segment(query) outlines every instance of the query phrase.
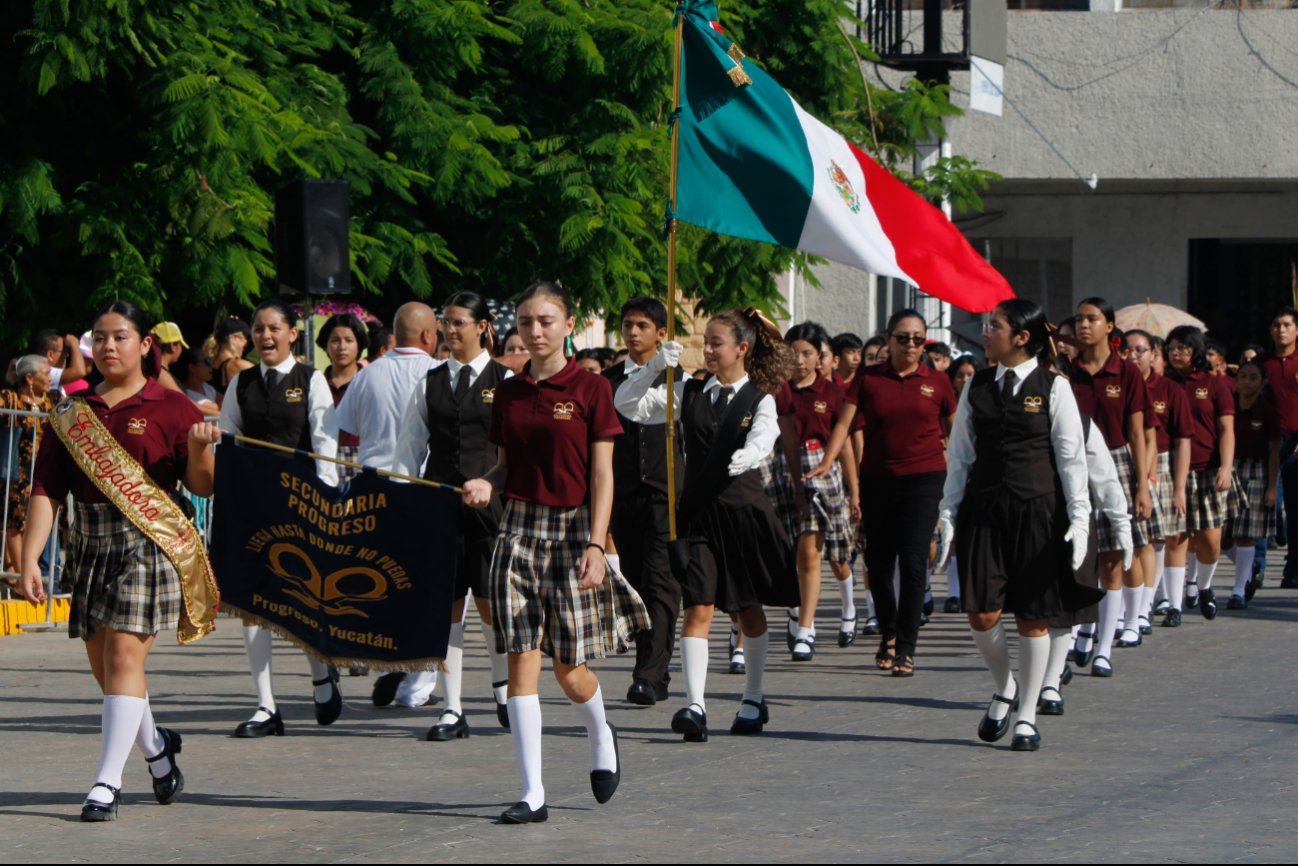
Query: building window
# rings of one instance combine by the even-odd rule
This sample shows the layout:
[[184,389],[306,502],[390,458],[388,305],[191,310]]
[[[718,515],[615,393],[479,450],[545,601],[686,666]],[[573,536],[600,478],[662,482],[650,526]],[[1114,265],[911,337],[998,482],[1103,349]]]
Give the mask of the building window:
[[1050,320],[1056,322],[1073,312],[1073,259],[1071,238],[984,238],[970,241],[1009,282],[1018,297],[1034,301],[1041,306]]

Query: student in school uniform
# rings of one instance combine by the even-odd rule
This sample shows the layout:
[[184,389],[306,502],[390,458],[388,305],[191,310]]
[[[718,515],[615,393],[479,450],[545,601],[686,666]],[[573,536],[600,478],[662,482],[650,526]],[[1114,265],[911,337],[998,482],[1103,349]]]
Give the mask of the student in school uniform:
[[[451,358],[427,372],[423,386],[412,393],[400,425],[393,472],[413,476],[422,475],[428,480],[459,487],[466,479],[483,477],[497,462],[497,448],[489,439],[493,404],[499,386],[514,373],[490,357],[494,341],[493,316],[484,298],[473,292],[459,292],[442,304],[441,327]],[[462,705],[465,607],[470,592],[484,627],[498,722],[508,728],[507,698],[508,672],[505,654],[498,652],[491,626],[490,562],[504,506],[496,495],[485,508],[462,507],[456,549],[456,582],[447,655],[442,679],[447,702],[438,722],[427,731],[426,740],[443,741],[468,738],[470,731]]]
[[[335,458],[338,450],[333,401],[328,383],[322,373],[296,361],[291,350],[299,335],[296,312],[284,301],[272,299],[263,302],[254,310],[252,331],[254,348],[260,353],[260,365],[237,372],[227,388],[219,423],[222,431]],[[236,738],[255,738],[285,734],[284,722],[275,699],[272,680],[272,631],[244,622],[244,642],[259,706],[251,718],[235,727]],[[331,725],[341,713],[342,699],[335,673],[329,666],[307,653],[312,678],[316,722],[321,725]],[[337,466],[326,461],[316,461],[319,480],[334,487],[338,484]],[[237,503],[225,503],[223,507],[237,507]]]
[[[92,672],[103,695],[101,721],[102,747],[98,773],[80,812],[82,821],[100,822],[116,820],[124,766],[134,745],[146,758],[155,797],[163,806],[174,802],[185,787],[175,756],[183,744],[179,732],[155,725],[146,682],[146,664],[158,632],[180,627],[187,614],[184,578],[158,542],[138,528],[120,504],[73,458],[53,417],[44,424],[33,480],[22,557],[22,594],[35,604],[46,600],[39,559],[46,546],[56,512],[72,495],[74,519],[68,541],[65,577],[74,579],[68,637],[83,640]],[[156,380],[159,358],[142,311],[129,302],[118,301],[104,308],[95,319],[92,334],[94,360],[103,382],[55,410],[59,413],[89,411],[125,452],[124,468],[142,470],[143,481],[157,486],[149,495],[164,498],[181,482],[196,495],[211,495],[214,472],[212,445],[221,435],[183,394],[161,387]],[[185,519],[178,510],[160,521]]]
[[[677,405],[686,463],[685,487],[678,506],[678,537],[672,562],[681,580],[685,611],[681,645],[682,670],[686,681],[686,706],[674,715],[671,728],[688,742],[706,742],[709,737],[706,699],[708,640],[715,609],[737,615],[745,646],[745,684],[740,706],[730,729],[732,735],[760,735],[770,718],[763,687],[769,636],[763,605],[795,608],[799,602],[796,565],[792,545],[762,484],[758,466],[773,450],[780,431],[773,394],[785,383],[790,364],[778,330],[756,310],[731,310],[712,316],[705,329],[704,359],[711,376],[705,383],[696,379],[675,383],[670,399]],[[665,384],[656,384],[661,371],[678,364],[682,345],[669,341],[645,367],[631,375],[616,393],[618,412],[638,423],[664,423],[669,396]]]
[[[340,313],[332,316],[322,325],[315,343],[329,356],[330,364],[323,374],[329,386],[335,409],[340,405],[348,389],[361,369],[360,353],[367,340],[366,327],[359,317],[349,313]],[[355,464],[359,462],[360,439],[355,433],[340,431],[338,437],[338,458]],[[348,481],[360,471],[352,467],[338,466],[339,481]]]
[[1257,540],[1269,538],[1275,529],[1276,482],[1279,471],[1280,434],[1278,414],[1270,394],[1263,387],[1264,375],[1258,360],[1247,360],[1240,364],[1235,377],[1236,387],[1235,395],[1236,411],[1235,422],[1236,444],[1235,477],[1247,496],[1248,505],[1227,525],[1233,544],[1236,582],[1227,606],[1229,610],[1245,610],[1255,590],[1253,574]]
[[500,816],[508,824],[540,823],[548,818],[542,774],[542,718],[538,692],[542,655],[550,655],[557,679],[585,727],[590,748],[590,784],[597,803],[613,797],[622,777],[615,728],[607,722],[600,683],[587,663],[624,648],[635,633],[649,625],[644,605],[623,577],[609,568],[604,548],[613,504],[613,437],[622,432],[608,382],[565,357],[564,347],[576,324],[567,292],[555,282],[539,282],[526,289],[517,301],[516,323],[531,357],[522,373],[496,386],[489,441],[498,447],[498,462],[485,476],[464,482],[464,502],[474,508],[487,508],[498,491],[506,501],[491,561],[491,606],[497,650],[509,655],[509,722],[523,784],[522,798]]

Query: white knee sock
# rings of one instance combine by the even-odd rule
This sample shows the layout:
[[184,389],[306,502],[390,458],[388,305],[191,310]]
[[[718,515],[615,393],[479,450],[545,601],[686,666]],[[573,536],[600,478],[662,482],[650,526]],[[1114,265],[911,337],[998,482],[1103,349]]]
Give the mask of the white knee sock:
[[334,686],[331,680],[328,665],[312,656],[307,655],[312,681],[330,680],[322,685],[313,685],[314,700],[321,703],[326,702],[332,698]]
[[1253,566],[1257,550],[1251,545],[1244,548],[1239,548],[1236,560],[1236,579],[1233,594],[1243,597],[1252,578]]
[[545,793],[542,778],[542,716],[538,694],[519,697],[509,697],[508,704],[511,736],[513,740],[523,788],[521,800],[525,801],[531,809],[536,810],[545,803]]
[[490,624],[485,624],[483,630],[491,670],[490,674],[494,699],[497,704],[506,704],[508,697],[508,659],[507,654],[497,652],[493,630]]
[[[272,634],[270,630],[255,626],[244,626],[243,634],[250,670],[257,695],[258,705],[273,714],[277,710],[272,684]],[[251,719],[255,721],[264,721],[270,717],[267,713],[260,710]]]
[[1156,578],[1154,586],[1155,595],[1157,595],[1158,590],[1163,589],[1163,597],[1166,597],[1166,592],[1164,588],[1166,547],[1161,543],[1155,545],[1155,570]]
[[852,620],[856,618],[856,608],[854,598],[854,579],[850,576],[846,578],[838,581],[838,588],[840,597],[841,611],[841,619],[846,620]]
[[951,556],[949,560],[948,573],[948,597],[959,599],[961,595],[960,582],[959,578],[957,560],[955,556]]
[[1050,628],[1050,655],[1041,689],[1052,688],[1058,691],[1061,686],[1061,678],[1067,663],[1072,642],[1071,630],[1063,628]]
[[867,619],[873,619],[877,618],[877,614],[872,593],[868,589],[865,594],[867,613]]
[[[462,622],[453,624],[450,629],[445,664],[446,668],[441,678],[445,692],[446,702],[444,712],[462,713],[462,694],[464,627]],[[453,722],[453,718],[447,721]]]
[[[146,695],[139,729],[136,736],[136,744],[143,756],[147,759],[160,755],[163,751],[166,745],[161,735],[157,731],[148,696]],[[171,761],[164,757],[147,765],[152,775],[156,778],[163,778],[171,771]]]
[[[769,630],[758,637],[745,635],[746,680],[742,699],[760,704],[764,694],[763,681],[769,641]],[[739,711],[740,718],[756,719],[760,714],[759,710],[749,705],[742,705]]]
[[[103,698],[101,718],[101,760],[96,782],[120,788],[122,784],[122,772],[139,732],[142,716],[148,701],[132,696],[108,695]],[[112,794],[97,785],[91,791],[88,798],[103,803],[111,802]]]
[[591,771],[606,770],[615,772],[618,768],[613,734],[607,723],[601,687],[597,686],[594,696],[585,703],[571,702],[581,721],[587,729]]
[[1031,723],[1035,725],[1037,704],[1035,698],[1040,692],[1051,654],[1051,638],[1045,635],[1034,637],[1019,636],[1019,657],[1020,685],[1025,696],[1033,696],[1020,702],[1016,723]]
[[1148,623],[1152,615],[1153,603],[1155,598],[1156,588],[1153,586],[1146,585],[1143,589],[1141,605],[1140,606],[1140,614]]
[[1129,587],[1123,588],[1123,640],[1135,640],[1139,635],[1139,615],[1145,611],[1142,605],[1144,597],[1144,586],[1133,588]]
[[1197,577],[1198,565],[1196,556],[1191,549],[1186,566],[1186,584],[1197,584]]
[[1097,649],[1096,656],[1112,660],[1112,650],[1116,631],[1123,614],[1123,590],[1109,590],[1099,605],[1099,617],[1098,632],[1096,636]]
[[708,642],[707,638],[683,637],[681,641],[681,661],[686,684],[686,698],[689,705],[697,706],[701,712],[706,713],[705,693],[708,669]]
[[1186,566],[1166,566],[1164,573],[1164,589],[1172,609],[1182,610],[1184,599],[1184,591],[1186,580]]
[[1197,566],[1197,575],[1199,587],[1201,592],[1211,590],[1213,580],[1217,566],[1217,562],[1211,563],[1204,563],[1200,562]]
[[[992,629],[983,632],[971,630],[974,641],[983,657],[993,679],[995,693],[1012,700],[1017,694],[1012,676],[1009,649],[1005,629],[999,621]],[[990,705],[988,712],[993,719],[998,720],[1005,718],[1009,711],[1009,705],[994,700]]]

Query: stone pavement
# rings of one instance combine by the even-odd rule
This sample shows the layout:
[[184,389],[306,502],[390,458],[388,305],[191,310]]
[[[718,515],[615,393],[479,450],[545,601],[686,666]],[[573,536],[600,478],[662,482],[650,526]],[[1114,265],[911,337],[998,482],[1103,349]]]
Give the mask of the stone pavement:
[[[1244,613],[1223,611],[1213,624],[1191,612],[1180,630],[1157,630],[1141,649],[1116,650],[1113,680],[1079,676],[1064,691],[1068,715],[1042,720],[1043,751],[1026,755],[979,743],[974,734],[991,687],[960,616],[938,614],[922,634],[915,678],[897,681],[872,669],[872,642],[841,651],[834,644],[836,608],[820,621],[822,649],[812,663],[795,664],[774,651],[767,682],[773,720],[762,738],[726,736],[743,680],[724,674],[724,631],[717,626],[709,713],[717,734],[708,745],[683,744],[667,728],[681,693],[655,708],[634,709],[623,701],[630,663],[622,657],[598,665],[612,720],[622,730],[623,786],[611,803],[599,808],[589,793],[585,736],[553,681],[543,681],[546,781],[552,820],[544,825],[505,828],[492,821],[518,794],[512,740],[495,723],[478,630],[470,628],[466,686],[472,739],[449,743],[421,742],[437,710],[374,709],[367,679],[344,677],[345,714],[328,730],[313,723],[306,663],[298,652],[278,643],[276,680],[290,736],[243,742],[229,735],[253,707],[238,625],[223,619],[215,635],[188,649],[163,640],[151,659],[150,686],[158,722],[183,732],[187,792],[170,808],[154,803],[143,759],[132,754],[119,822],[84,826],[76,818],[99,757],[99,698],[78,643],[59,633],[0,640],[0,730],[6,759],[0,772],[0,862],[318,861],[610,862],[1021,861],[1292,862],[1298,855],[1294,805],[1298,798],[1298,700],[1292,660],[1298,657],[1298,592],[1267,588]],[[1216,586],[1230,587],[1230,565],[1224,561]]]

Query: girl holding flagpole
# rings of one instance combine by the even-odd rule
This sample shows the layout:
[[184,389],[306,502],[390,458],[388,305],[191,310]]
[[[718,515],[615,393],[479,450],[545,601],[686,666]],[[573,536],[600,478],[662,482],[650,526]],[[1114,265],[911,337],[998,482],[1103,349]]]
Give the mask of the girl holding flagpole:
[[[100,311],[92,328],[93,358],[104,380],[84,396],[61,404],[44,428],[35,471],[23,547],[22,590],[29,600],[42,603],[46,598],[39,564],[58,508],[71,494],[74,514],[66,572],[75,579],[68,636],[83,639],[93,674],[103,694],[101,758],[98,773],[81,811],[82,821],[96,822],[116,820],[124,765],[134,744],[146,757],[156,799],[166,806],[183,791],[184,779],[175,761],[182,742],[178,732],[156,726],[149,702],[145,669],[157,632],[181,626],[189,614],[186,579],[158,542],[133,523],[126,509],[142,510],[118,491],[101,488],[88,472],[105,475],[81,464],[73,454],[91,427],[102,424],[105,450],[134,485],[163,500],[180,480],[197,496],[211,496],[215,464],[210,446],[221,436],[184,394],[160,387],[155,378],[161,360],[141,309],[119,300]],[[186,527],[197,537],[170,499],[158,506],[179,537]],[[67,431],[59,425],[75,417]]]
[[[256,307],[253,317],[253,344],[262,357],[260,365],[238,372],[231,381],[221,408],[220,429],[226,433],[253,438],[331,458],[337,455],[337,432],[333,417],[334,407],[329,385],[323,374],[297,362],[291,350],[299,335],[296,312],[285,302],[270,298]],[[237,738],[255,738],[284,734],[284,724],[274,696],[272,680],[272,631],[244,620],[244,642],[259,706],[254,714],[234,730]],[[316,720],[319,725],[331,725],[341,713],[342,701],[335,670],[307,653],[313,681]],[[324,484],[338,485],[336,464],[317,460],[317,475]]]
[[649,626],[648,614],[634,589],[608,565],[604,548],[613,505],[613,437],[623,431],[614,409],[610,383],[565,357],[564,347],[576,324],[568,294],[557,282],[538,282],[518,298],[516,321],[531,358],[522,373],[499,384],[494,395],[489,441],[498,448],[498,461],[484,476],[464,482],[464,504],[486,509],[498,493],[506,502],[490,565],[491,608],[497,652],[508,653],[508,716],[523,785],[522,798],[500,816],[504,824],[529,824],[549,819],[542,776],[542,716],[538,695],[543,652],[552,658],[555,675],[587,731],[590,754],[590,785],[600,804],[612,797],[622,779],[616,731],[606,719],[601,686],[587,662],[624,649],[634,633]]

